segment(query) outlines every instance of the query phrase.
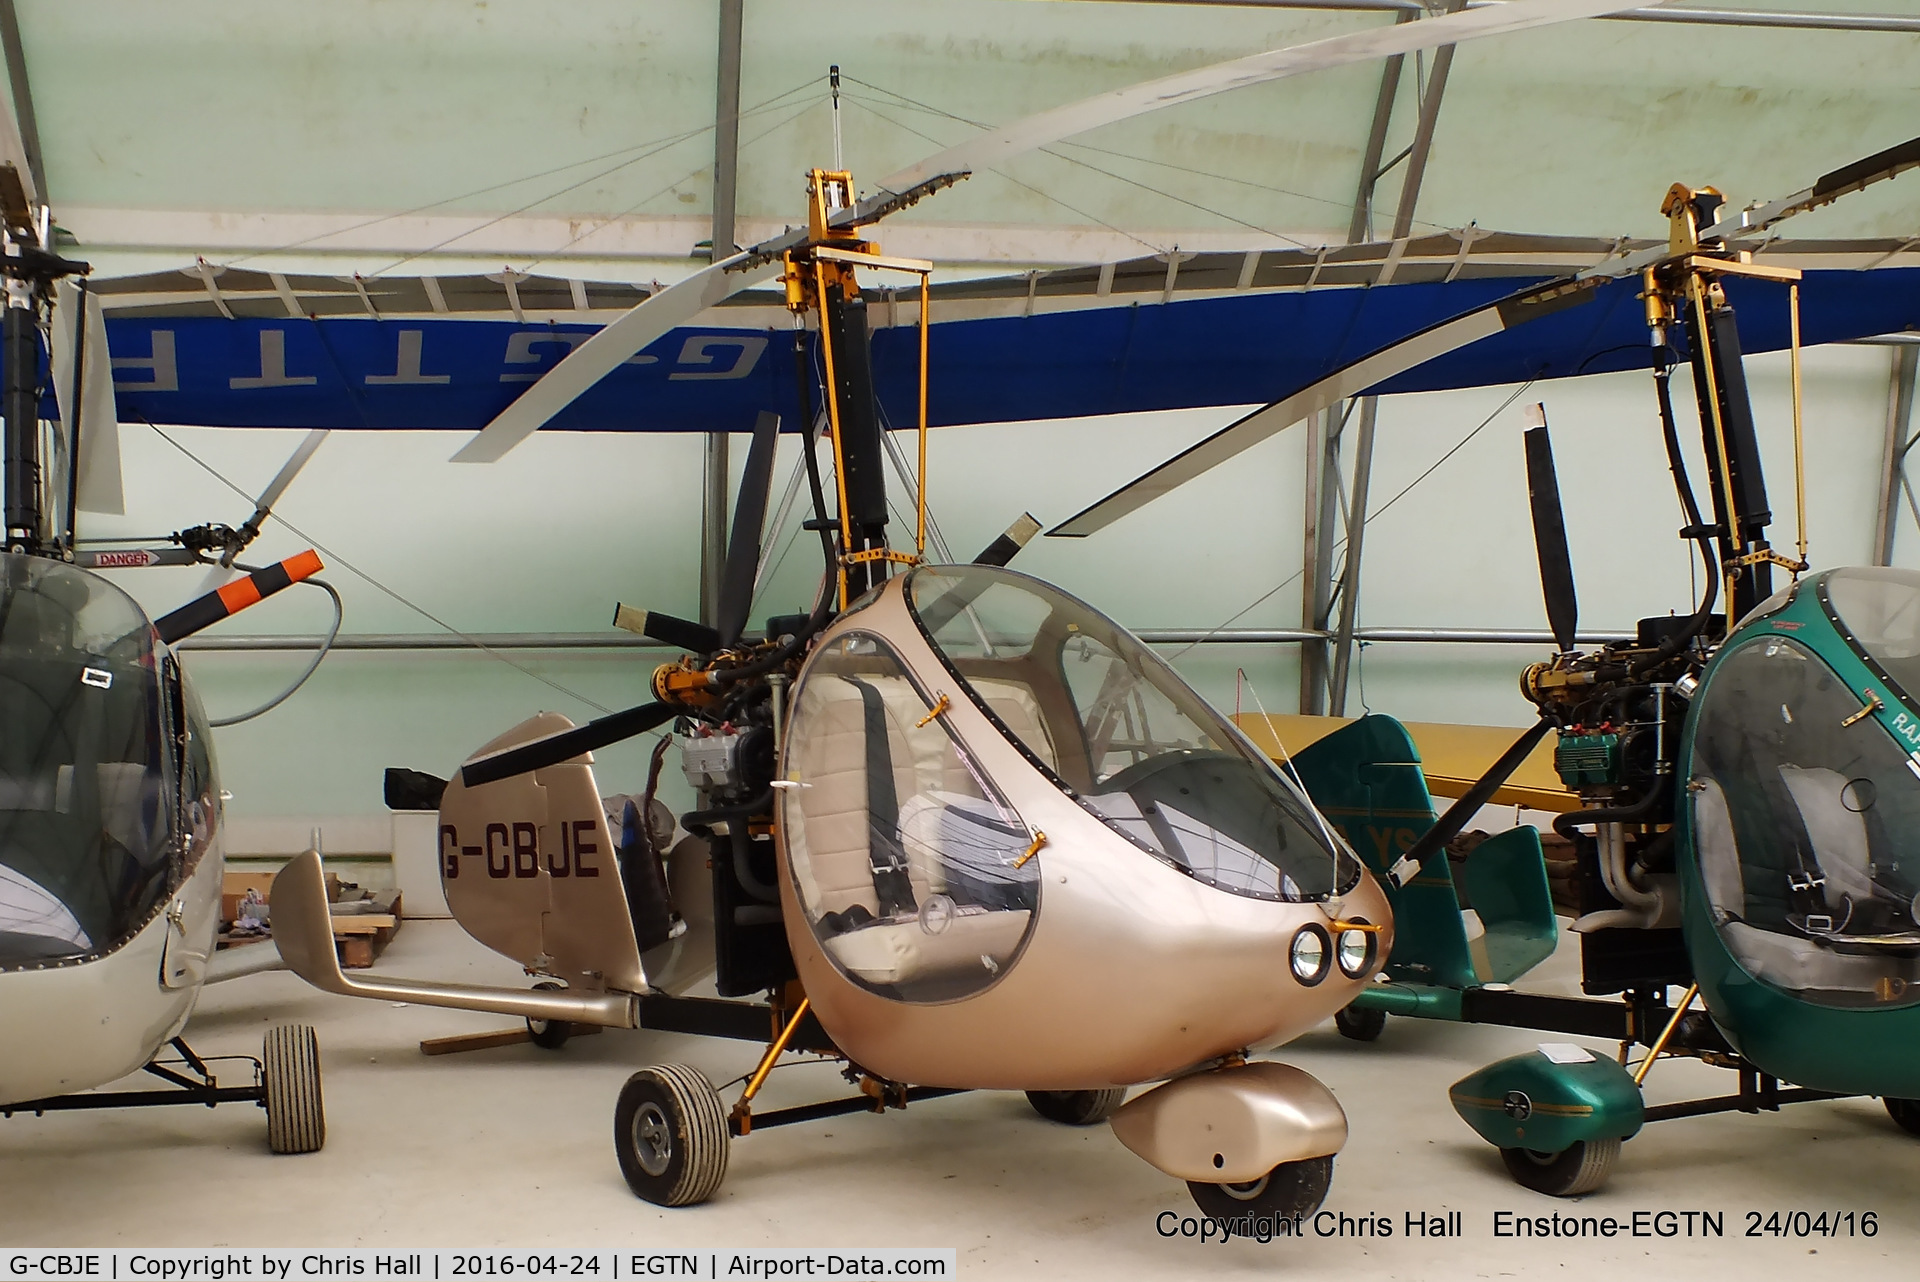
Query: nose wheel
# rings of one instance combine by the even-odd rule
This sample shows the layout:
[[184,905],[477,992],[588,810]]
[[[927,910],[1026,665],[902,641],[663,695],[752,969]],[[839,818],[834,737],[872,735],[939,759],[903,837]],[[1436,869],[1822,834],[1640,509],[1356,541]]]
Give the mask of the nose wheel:
[[703,1073],[686,1065],[672,1064],[649,1067],[631,1076],[620,1093],[615,1115],[614,1140],[620,1168],[631,1190],[642,1199],[663,1206],[685,1206],[705,1201],[717,1191],[726,1173],[730,1139],[726,1110],[715,1087]]
[[1334,1158],[1330,1155],[1279,1164],[1255,1180],[1233,1184],[1214,1184],[1191,1181],[1187,1185],[1196,1204],[1203,1213],[1217,1219],[1236,1219],[1245,1215],[1296,1218],[1313,1214],[1323,1203],[1330,1187]]
[[1033,1109],[1042,1117],[1061,1124],[1076,1126],[1090,1126],[1105,1120],[1126,1100],[1126,1087],[1102,1090],[1060,1091],[1026,1091],[1026,1096]]

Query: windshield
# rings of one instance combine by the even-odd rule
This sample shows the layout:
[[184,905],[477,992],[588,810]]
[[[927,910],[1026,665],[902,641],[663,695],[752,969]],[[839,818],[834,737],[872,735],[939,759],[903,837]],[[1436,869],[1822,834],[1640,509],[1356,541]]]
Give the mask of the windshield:
[[1210,885],[1255,898],[1320,900],[1356,885],[1361,869],[1292,786],[1168,666],[1129,633],[1089,606],[1037,580],[995,567],[955,566],[916,568],[907,585],[909,603],[934,648],[973,700],[1025,754],[1086,807],[1131,842]]
[[1863,701],[1808,648],[1784,637],[1769,636],[1739,646],[1719,659],[1698,699],[1690,788],[1696,853],[1713,920],[1726,944],[1749,974],[1820,1005],[1882,1007],[1920,1002],[1920,924],[1915,898],[1920,892],[1920,858],[1909,853],[1911,835],[1920,824],[1920,786],[1909,757],[1873,716],[1859,717]]
[[0,970],[97,956],[125,940],[148,919],[167,893],[171,844],[157,657],[151,624],[135,602],[102,578],[49,559],[0,554]]
[[1884,567],[1858,567],[1833,570],[1821,582],[1821,600],[1849,643],[1904,692],[1920,695],[1920,572]]

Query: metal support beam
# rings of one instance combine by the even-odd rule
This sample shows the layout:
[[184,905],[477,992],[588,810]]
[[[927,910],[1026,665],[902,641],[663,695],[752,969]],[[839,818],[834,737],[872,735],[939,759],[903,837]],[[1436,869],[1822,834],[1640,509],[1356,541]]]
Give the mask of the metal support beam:
[[[1677,23],[1695,25],[1896,33],[1920,33],[1920,17],[1872,13],[1860,14],[1832,14],[1781,10],[1659,7],[1630,10],[1600,17],[1600,21]],[[1198,5],[1312,11],[1422,13],[1425,7],[1419,0],[1143,0],[1155,4],[1176,3]],[[1497,0],[1469,0],[1466,8],[1479,8]]]
[[725,257],[736,246],[736,219],[739,101],[744,0],[720,0],[712,232],[713,259]]
[[[1443,45],[1435,52],[1402,184],[1391,235],[1391,239],[1398,240],[1410,234],[1416,205],[1429,155],[1438,115],[1455,50],[1455,45]],[[1444,12],[1453,13],[1463,7],[1462,0],[1451,0]]]
[[[1306,554],[1302,626],[1326,638],[1333,605],[1332,563],[1340,510],[1339,471],[1342,433],[1352,404],[1328,407],[1308,443]],[[1315,715],[1326,712],[1329,680],[1329,650],[1325,638],[1303,642],[1301,657],[1300,712]]]
[[11,88],[12,105],[33,183],[41,202],[49,199],[36,120],[14,0],[0,0],[0,46]]
[[1378,405],[1378,398],[1366,397],[1361,400],[1359,425],[1355,451],[1354,474],[1347,515],[1345,565],[1339,597],[1340,615],[1335,638],[1329,706],[1332,715],[1345,715],[1350,671],[1355,642],[1355,629]]
[[[738,131],[741,57],[744,0],[721,0],[719,14],[713,202],[710,253],[715,261],[731,252],[736,242]],[[703,462],[703,500],[701,533],[700,620],[710,625],[716,622],[726,553],[726,532],[729,503],[728,437],[722,432],[708,435]]]
[[1891,566],[1895,534],[1895,511],[1905,474],[1905,458],[1911,446],[1911,425],[1915,395],[1916,369],[1920,364],[1920,346],[1902,345],[1893,349],[1886,429],[1875,527],[1872,565]]
[[[1361,168],[1347,239],[1349,244],[1360,243],[1371,238],[1371,217],[1374,189],[1379,177],[1386,139],[1397,95],[1404,62],[1404,55],[1396,55],[1386,60]],[[1401,11],[1396,18],[1396,25],[1414,20],[1417,15],[1414,11]]]

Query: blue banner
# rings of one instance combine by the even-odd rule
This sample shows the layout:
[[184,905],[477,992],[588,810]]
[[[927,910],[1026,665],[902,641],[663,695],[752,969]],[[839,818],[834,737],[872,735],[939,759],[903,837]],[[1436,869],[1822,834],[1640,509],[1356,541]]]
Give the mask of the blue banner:
[[[935,322],[930,343],[930,418],[938,426],[1274,402],[1352,361],[1429,326],[1516,291],[1527,281],[1483,278],[1362,288],[1248,293],[1160,303],[1124,303],[1026,316]],[[598,326],[486,320],[340,318],[270,320],[148,316],[107,321],[121,421],[249,427],[478,430]],[[553,429],[595,431],[747,431],[763,408],[777,411],[790,429],[800,420],[795,344],[811,362],[813,336],[784,329],[682,328],[650,346],[556,416]],[[1648,339],[1634,279],[1599,287],[1586,301],[1433,361],[1372,389],[1384,393],[1438,390],[1646,367]],[[1808,272],[1802,286],[1803,341],[1810,345],[1920,327],[1920,269]],[[904,327],[873,332],[874,367],[882,409],[896,428],[915,422],[917,333]],[[1765,281],[1728,280],[1747,352],[1778,350],[1788,345],[1787,290]]]

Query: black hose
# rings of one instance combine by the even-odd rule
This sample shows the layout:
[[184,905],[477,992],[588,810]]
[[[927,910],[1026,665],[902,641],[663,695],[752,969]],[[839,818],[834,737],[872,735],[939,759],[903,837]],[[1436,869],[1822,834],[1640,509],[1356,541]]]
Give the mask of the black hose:
[[830,572],[823,583],[822,591],[813,612],[798,633],[772,653],[745,665],[717,670],[712,676],[715,686],[724,686],[764,674],[782,665],[803,649],[825,626],[832,613],[835,596],[833,576]]
[[1560,814],[1553,821],[1554,832],[1571,839],[1579,835],[1578,829],[1586,826],[1610,823],[1630,823],[1643,821],[1668,794],[1673,776],[1665,776],[1640,800],[1623,807],[1588,809]]
[[774,796],[773,788],[769,787],[756,797],[744,802],[722,804],[707,810],[689,812],[681,817],[681,824],[690,831],[700,828],[709,828],[713,823],[764,815],[771,812]]
[[815,441],[813,430],[814,412],[810,393],[811,371],[804,348],[804,330],[796,330],[794,338],[796,381],[800,400],[803,454],[814,513],[814,520],[821,538],[824,561],[829,575],[834,570],[836,561],[833,536],[826,517],[824,491],[814,447]]
[[743,825],[730,825],[730,833],[733,861],[733,872],[738,883],[749,895],[763,903],[777,904],[780,898],[778,888],[759,879],[750,868],[751,837]]
[[[1718,593],[1720,571],[1709,534],[1699,533],[1692,536],[1700,551],[1706,573],[1706,585],[1700,604],[1685,626],[1662,641],[1654,654],[1629,666],[1629,675],[1636,676],[1659,666],[1677,654],[1706,628]],[[1664,439],[1671,473],[1690,531],[1701,530],[1699,510],[1686,471],[1670,397],[1671,361],[1657,362],[1654,376]]]

